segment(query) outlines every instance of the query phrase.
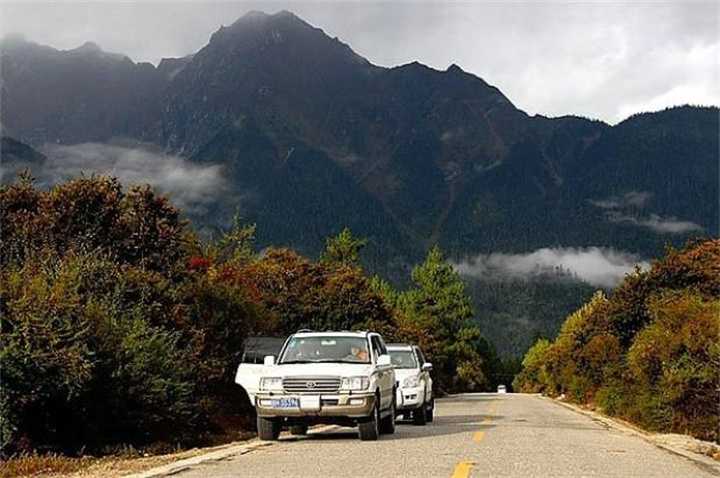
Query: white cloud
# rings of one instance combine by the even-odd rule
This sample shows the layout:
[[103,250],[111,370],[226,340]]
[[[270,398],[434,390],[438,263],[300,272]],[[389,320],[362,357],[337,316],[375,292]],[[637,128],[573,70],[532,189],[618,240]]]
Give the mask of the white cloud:
[[600,200],[591,200],[590,202],[596,206],[605,209],[617,209],[627,207],[642,207],[652,196],[652,192],[633,190],[620,196],[615,196]]
[[637,266],[648,269],[649,263],[643,260],[636,254],[614,250],[610,248],[589,247],[587,248],[544,248],[522,254],[507,254],[503,253],[481,254],[454,265],[462,276],[485,280],[525,279],[534,277],[544,272],[551,272],[560,267],[594,286],[608,288],[615,286],[623,277]]
[[206,165],[194,164],[181,157],[164,154],[148,145],[140,145],[88,143],[69,146],[50,144],[45,145],[40,149],[49,159],[39,171],[35,171],[40,186],[50,186],[59,182],[67,181],[80,175],[104,174],[117,177],[125,187],[135,184],[149,184],[168,194],[173,202],[187,213],[193,215],[202,214],[208,206],[217,202],[229,191],[230,186],[223,175],[222,167],[216,164]]
[[672,216],[664,217],[657,214],[651,214],[648,216],[639,216],[626,213],[628,209],[636,208],[642,208],[652,196],[652,193],[644,191],[634,190],[619,196],[614,196],[600,200],[591,200],[590,202],[599,208],[607,210],[607,217],[610,222],[617,223],[628,224],[639,227],[644,227],[661,234],[685,234],[691,232],[698,232],[705,230],[702,226],[693,222],[679,219]]
[[683,234],[691,232],[699,232],[705,229],[694,222],[681,220],[675,217],[664,217],[653,214],[646,218],[641,218],[618,214],[614,214],[610,216],[610,222],[625,223],[640,227],[645,227],[659,233],[668,234]]

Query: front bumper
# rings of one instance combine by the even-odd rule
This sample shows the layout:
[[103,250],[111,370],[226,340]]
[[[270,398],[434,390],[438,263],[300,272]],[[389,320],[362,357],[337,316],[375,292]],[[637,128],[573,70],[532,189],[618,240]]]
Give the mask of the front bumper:
[[[371,392],[365,392],[318,394],[294,394],[278,392],[261,392],[256,395],[256,409],[258,416],[265,417],[338,417],[363,418],[370,415],[375,405],[375,395]],[[300,406],[289,408],[278,408],[273,405],[273,400],[283,398],[297,398]],[[303,402],[310,402],[309,404]]]
[[410,387],[406,388],[398,388],[396,392],[396,410],[411,410],[419,408],[424,403],[424,389],[421,387]]

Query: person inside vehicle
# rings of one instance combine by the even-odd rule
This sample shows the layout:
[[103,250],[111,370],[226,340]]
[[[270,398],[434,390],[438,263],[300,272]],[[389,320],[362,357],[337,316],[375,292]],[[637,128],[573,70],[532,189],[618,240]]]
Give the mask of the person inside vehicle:
[[315,359],[317,354],[317,350],[313,350],[310,344],[304,341],[300,341],[297,345],[295,356],[294,360],[306,360]]
[[346,358],[349,360],[364,362],[368,362],[369,355],[366,348],[364,347],[353,346],[350,351],[350,354]]

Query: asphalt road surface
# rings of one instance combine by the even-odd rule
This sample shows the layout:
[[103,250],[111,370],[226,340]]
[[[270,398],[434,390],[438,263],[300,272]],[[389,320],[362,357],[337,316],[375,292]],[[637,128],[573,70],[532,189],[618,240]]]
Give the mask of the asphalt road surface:
[[400,422],[394,435],[385,435],[375,442],[360,442],[355,429],[337,428],[322,433],[312,432],[306,437],[281,439],[278,443],[218,462],[203,464],[174,475],[179,478],[230,477],[440,477],[448,478],[489,477],[643,477],[682,478],[718,476],[713,471],[690,460],[659,448],[628,432],[607,427],[589,417],[537,396],[509,394],[468,394],[437,400],[435,421],[423,427]]

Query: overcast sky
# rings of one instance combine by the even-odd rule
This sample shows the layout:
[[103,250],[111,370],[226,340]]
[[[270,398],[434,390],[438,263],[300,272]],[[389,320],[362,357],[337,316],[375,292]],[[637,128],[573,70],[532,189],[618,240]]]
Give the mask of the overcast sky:
[[158,62],[160,58],[182,56],[199,50],[221,25],[228,25],[251,9],[272,13],[285,8],[350,45],[358,53],[377,65],[394,66],[416,60],[442,70],[455,63],[498,87],[518,107],[531,114],[554,116],[576,114],[615,123],[632,114],[680,104],[720,104],[719,15],[717,2],[477,2],[449,3],[247,2],[135,2],[66,2],[40,3],[2,1],[2,36],[17,33],[33,41],[63,49],[75,48],[86,41],[94,41],[108,51],[124,53],[136,61]]

